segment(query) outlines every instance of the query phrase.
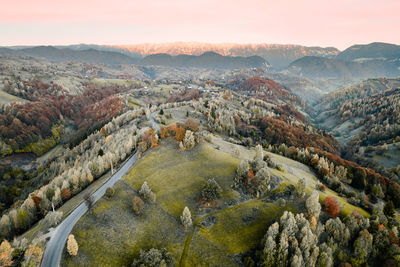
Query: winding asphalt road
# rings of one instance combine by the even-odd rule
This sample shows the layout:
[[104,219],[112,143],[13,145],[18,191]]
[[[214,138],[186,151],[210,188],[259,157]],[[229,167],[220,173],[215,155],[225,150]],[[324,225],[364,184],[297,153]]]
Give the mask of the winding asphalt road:
[[[74,226],[81,217],[85,214],[88,209],[87,205],[83,202],[68,215],[53,231],[50,239],[47,243],[45,249],[41,264],[41,267],[54,267],[59,266],[63,250],[67,239]],[[113,186],[116,182],[122,178],[137,160],[137,154],[135,153],[115,174],[96,191],[92,194],[95,203],[98,200],[104,195],[107,188]],[[148,120],[157,131],[160,129],[159,125],[155,122],[152,114]]]

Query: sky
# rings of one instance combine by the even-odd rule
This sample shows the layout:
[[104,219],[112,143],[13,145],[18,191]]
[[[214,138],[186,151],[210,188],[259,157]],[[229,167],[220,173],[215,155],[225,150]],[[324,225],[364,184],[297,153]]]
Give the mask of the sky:
[[173,42],[177,41],[219,43],[229,42],[238,43],[264,43],[297,44],[309,46],[333,46],[342,50],[354,44],[364,44],[377,41],[400,44],[400,0],[195,0],[27,0],[0,0],[0,46],[19,45],[63,45],[83,43],[92,44],[128,44]]

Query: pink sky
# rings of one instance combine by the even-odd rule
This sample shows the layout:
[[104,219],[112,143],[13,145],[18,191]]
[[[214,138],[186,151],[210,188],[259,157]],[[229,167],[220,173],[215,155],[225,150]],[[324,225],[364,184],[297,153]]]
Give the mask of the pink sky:
[[334,46],[340,49],[344,49],[351,45],[378,41],[400,44],[400,0],[244,0],[86,0],[1,0],[0,19],[0,45],[54,45],[84,43],[99,44],[128,44],[154,42],[194,41],[215,43],[226,42],[249,43],[278,43],[326,46]]

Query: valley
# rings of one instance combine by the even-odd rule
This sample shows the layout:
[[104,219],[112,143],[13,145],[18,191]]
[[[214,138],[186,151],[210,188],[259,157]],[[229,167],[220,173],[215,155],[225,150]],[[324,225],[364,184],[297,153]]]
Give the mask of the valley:
[[338,266],[345,263],[354,266],[377,266],[383,262],[389,266],[400,258],[398,237],[400,198],[400,83],[396,60],[395,46],[376,43],[343,51],[327,48],[275,45],[250,48],[245,46],[189,44],[183,43],[174,50],[171,44],[144,47],[140,46],[118,47],[84,45],[0,48],[0,213],[0,263],[6,266]]

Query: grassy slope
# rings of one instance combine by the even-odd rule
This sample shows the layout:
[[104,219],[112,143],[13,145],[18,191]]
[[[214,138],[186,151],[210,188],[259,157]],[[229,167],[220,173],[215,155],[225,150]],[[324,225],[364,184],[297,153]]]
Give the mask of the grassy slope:
[[8,103],[15,102],[27,102],[27,100],[23,99],[7,93],[7,92],[0,90],[0,106],[1,106]]
[[[95,206],[91,214],[86,214],[78,223],[73,230],[80,247],[79,257],[73,258],[64,256],[63,266],[76,266],[84,262],[88,266],[128,266],[133,258],[138,255],[141,248],[146,249],[153,247],[166,247],[174,256],[176,262],[186,266],[198,265],[205,260],[212,265],[220,265],[226,262],[234,264],[232,256],[245,251],[257,244],[269,225],[269,221],[282,215],[284,209],[270,203],[264,203],[260,200],[251,200],[232,207],[225,206],[224,202],[231,200],[239,200],[240,196],[231,186],[235,172],[240,160],[228,154],[214,149],[208,144],[197,145],[193,151],[178,151],[175,146],[166,145],[150,153],[136,163],[128,175],[115,186],[116,194],[112,200],[101,199]],[[208,178],[215,178],[224,191],[221,206],[224,208],[213,210],[209,213],[197,209],[196,199],[203,185]],[[143,216],[138,217],[133,214],[131,200],[145,180],[157,195],[157,204],[146,204],[146,209]],[[185,232],[180,225],[179,218],[185,205],[191,210],[194,226],[193,232]],[[205,227],[200,224],[207,216],[217,216],[217,225]],[[250,221],[244,221],[242,217],[249,215],[251,212],[253,216]],[[287,208],[296,211],[291,206]],[[251,211],[257,207],[257,211]]]
[[[101,199],[95,206],[91,214],[86,214],[78,223],[73,230],[80,247],[79,256],[74,258],[64,255],[63,266],[77,266],[84,262],[86,266],[128,266],[134,257],[138,255],[141,248],[146,249],[153,247],[166,247],[173,255],[178,265],[185,266],[208,266],[237,265],[234,256],[247,251],[258,243],[272,220],[281,216],[284,210],[297,211],[296,207],[289,205],[282,208],[273,203],[264,203],[261,198],[243,202],[237,192],[231,189],[232,181],[241,158],[252,159],[254,151],[238,146],[241,152],[239,158],[233,157],[231,153],[235,145],[228,143],[217,137],[214,145],[204,144],[198,145],[191,151],[181,151],[171,144],[165,145],[153,151],[137,162],[128,174],[115,186],[116,194],[112,200]],[[296,183],[300,177],[306,177],[307,191],[311,192],[315,186],[317,179],[312,171],[306,166],[297,162],[272,153],[271,158],[284,167],[285,171],[270,170],[272,174],[281,177],[285,183]],[[196,199],[204,183],[209,178],[215,178],[224,191],[220,209],[205,211],[198,208]],[[147,204],[144,215],[138,217],[133,214],[131,200],[146,180],[157,196],[157,204]],[[186,233],[180,225],[179,218],[184,206],[188,206],[192,214],[194,229]],[[349,204],[343,199],[338,197],[345,215],[356,209],[365,215],[369,215],[364,211]],[[215,225],[203,226],[201,222],[214,215],[217,221]],[[329,189],[325,193],[321,193],[321,201],[328,195],[338,195]],[[232,207],[225,204],[232,200],[238,203]]]
[[[272,153],[268,153],[273,161],[283,166],[283,171],[279,171],[274,169],[270,169],[272,175],[278,176],[282,178],[284,182],[296,185],[299,178],[305,178],[306,182],[306,191],[308,194],[315,189],[318,179],[313,171],[307,166],[303,164],[288,158]],[[364,210],[348,203],[346,199],[338,196],[336,192],[327,188],[326,192],[320,192],[320,201],[322,205],[324,199],[328,196],[332,196],[337,197],[341,205],[342,213],[345,216],[351,214],[355,210],[359,211],[363,216],[369,217],[369,214]],[[240,152],[241,158],[251,158],[255,156],[255,152],[248,149],[242,146],[234,145],[225,141],[218,136],[214,138],[214,143],[218,145],[223,152],[229,153],[233,153],[234,148],[237,147]]]
[[[261,239],[274,219],[278,218],[283,214],[284,210],[289,210],[293,212],[297,212],[296,208],[290,205],[285,207],[281,207],[274,203],[265,203],[259,199],[254,199],[238,205],[219,211],[207,216],[204,216],[196,220],[196,227],[186,254],[182,257],[180,262],[182,266],[233,266],[238,265],[235,261],[234,256],[245,252],[258,245]],[[215,216],[217,219],[217,224],[208,228],[198,223],[210,216]],[[243,220],[247,217],[252,217],[249,221]]]

